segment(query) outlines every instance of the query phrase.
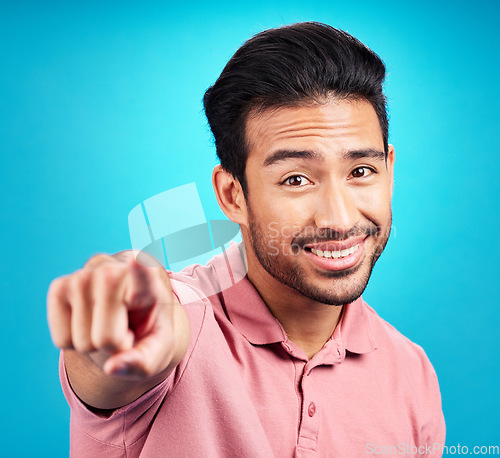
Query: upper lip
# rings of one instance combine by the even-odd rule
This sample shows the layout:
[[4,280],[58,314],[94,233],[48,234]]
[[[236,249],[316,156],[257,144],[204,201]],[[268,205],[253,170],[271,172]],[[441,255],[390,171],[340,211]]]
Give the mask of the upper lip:
[[303,246],[305,248],[326,251],[339,251],[343,250],[348,249],[360,243],[367,238],[366,234],[358,236],[352,237],[343,241],[327,241],[307,244]]

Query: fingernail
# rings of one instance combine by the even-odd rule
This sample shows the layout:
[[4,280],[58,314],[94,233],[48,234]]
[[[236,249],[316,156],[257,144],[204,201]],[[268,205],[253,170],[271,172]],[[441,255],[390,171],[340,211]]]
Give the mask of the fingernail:
[[130,367],[126,365],[120,365],[122,366],[118,366],[112,371],[111,375],[119,376],[123,376],[130,375],[131,373]]

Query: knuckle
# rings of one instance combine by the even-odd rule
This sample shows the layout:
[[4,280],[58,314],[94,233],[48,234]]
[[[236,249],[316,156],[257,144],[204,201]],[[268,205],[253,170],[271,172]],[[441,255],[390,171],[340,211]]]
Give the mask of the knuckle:
[[55,279],[50,283],[48,293],[48,299],[52,298],[59,299],[66,285],[68,277],[64,276],[65,277],[59,277]]
[[108,264],[101,265],[96,273],[104,283],[106,283],[109,287],[113,288],[118,286],[120,282],[121,270],[116,265]]
[[52,336],[52,340],[55,346],[62,349],[69,349],[73,348],[72,338],[68,335],[64,335],[54,334]]
[[112,258],[119,261],[124,262],[128,261],[131,258],[136,258],[137,254],[140,251],[131,249],[129,250],[125,250],[115,253],[117,254],[112,255]]
[[113,340],[110,336],[102,335],[98,335],[93,337],[93,342],[96,348],[101,349],[114,349],[115,347]]
[[87,271],[82,270],[75,272],[71,277],[71,288],[76,291],[81,292],[85,291],[88,287],[90,283],[90,275]]
[[91,269],[97,267],[102,264],[107,262],[114,261],[114,259],[111,255],[103,253],[99,253],[93,256],[85,263],[84,268],[89,268]]
[[100,349],[114,350],[118,348],[119,339],[117,335],[105,329],[99,330],[94,330],[93,328],[91,339],[92,337],[92,342],[95,348]]
[[83,337],[79,337],[77,338],[73,338],[73,346],[78,352],[83,353],[88,353],[95,350],[96,348],[92,343],[90,339]]

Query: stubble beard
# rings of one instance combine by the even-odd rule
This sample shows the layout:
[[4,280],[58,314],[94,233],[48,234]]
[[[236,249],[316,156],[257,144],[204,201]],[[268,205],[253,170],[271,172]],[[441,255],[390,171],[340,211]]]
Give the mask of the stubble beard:
[[[338,271],[316,271],[317,276],[324,279],[325,287],[319,287],[309,280],[306,273],[299,263],[295,261],[306,240],[310,243],[312,237],[296,237],[293,243],[298,253],[291,254],[292,250],[283,255],[279,249],[277,254],[271,254],[271,239],[256,220],[252,211],[248,205],[248,217],[250,242],[257,259],[267,273],[285,285],[295,290],[307,298],[320,303],[336,306],[342,306],[352,303],[361,296],[367,285],[376,262],[385,248],[390,234],[391,223],[384,233],[374,224],[361,229],[357,228],[356,233],[365,232],[369,238],[378,239],[370,259],[364,259],[351,268]],[[332,238],[331,234],[322,234],[315,241],[340,240],[337,236]]]

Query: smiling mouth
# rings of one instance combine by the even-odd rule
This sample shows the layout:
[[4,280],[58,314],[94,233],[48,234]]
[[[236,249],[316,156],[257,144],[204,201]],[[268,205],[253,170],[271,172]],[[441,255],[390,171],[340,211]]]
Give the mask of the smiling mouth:
[[338,259],[346,257],[356,252],[359,248],[359,243],[347,249],[336,251],[321,250],[317,249],[309,248],[305,249],[310,252],[319,257],[328,258]]

